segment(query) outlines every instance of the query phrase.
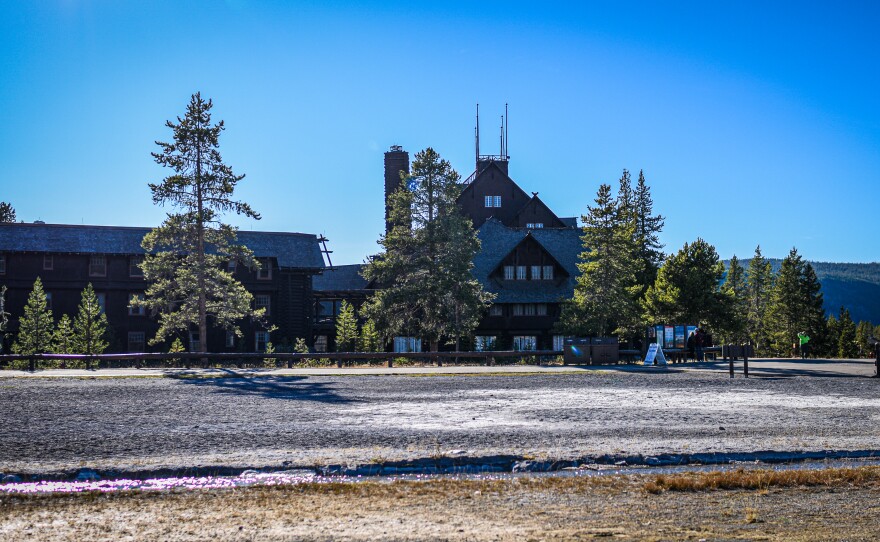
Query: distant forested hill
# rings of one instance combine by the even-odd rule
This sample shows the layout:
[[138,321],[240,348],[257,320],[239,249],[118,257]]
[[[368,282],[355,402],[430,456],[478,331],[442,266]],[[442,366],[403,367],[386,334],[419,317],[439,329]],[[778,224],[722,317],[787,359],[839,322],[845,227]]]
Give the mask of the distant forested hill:
[[[810,262],[821,284],[826,313],[837,315],[841,306],[848,308],[855,323],[863,320],[871,322],[875,325],[880,325],[880,263],[848,263]],[[782,260],[769,258],[775,274],[779,270]],[[749,260],[741,260],[743,267],[748,268]],[[725,265],[730,263],[726,260]]]

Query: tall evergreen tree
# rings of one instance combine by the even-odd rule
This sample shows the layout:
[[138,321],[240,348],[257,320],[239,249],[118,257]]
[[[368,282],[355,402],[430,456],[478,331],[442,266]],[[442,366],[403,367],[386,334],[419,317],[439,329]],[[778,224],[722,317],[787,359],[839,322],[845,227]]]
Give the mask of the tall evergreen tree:
[[845,307],[841,307],[839,313],[838,323],[839,329],[837,348],[837,357],[845,359],[857,358],[858,353],[856,326],[852,319],[849,311]]
[[362,326],[358,342],[358,351],[363,352],[378,352],[382,351],[383,340],[376,328],[375,324],[371,319],[367,319]]
[[478,325],[480,317],[494,296],[483,291],[482,286],[472,275],[473,259],[480,245],[470,219],[460,213],[456,201],[462,189],[457,172],[430,147],[416,154],[410,175],[406,177],[402,188],[389,197],[389,221],[392,229],[378,241],[384,251],[370,260],[363,272],[364,276],[382,286],[363,306],[363,314],[374,321],[386,336],[400,335],[420,337],[429,343],[433,352],[439,348],[439,340],[467,334]]
[[794,247],[781,264],[780,270],[776,277],[771,297],[771,303],[767,316],[767,326],[772,350],[778,354],[789,354],[794,352],[798,332],[805,332],[812,338],[816,338],[815,347],[821,351],[824,345],[825,325],[823,303],[820,286],[812,266],[804,261]]
[[821,349],[826,340],[827,330],[826,326],[827,322],[825,315],[824,300],[824,296],[821,290],[821,285],[811,263],[805,262],[802,280],[802,285],[805,307],[805,318],[807,329],[811,336],[816,338],[817,346]]
[[760,245],[756,247],[754,255],[749,263],[746,279],[748,304],[747,317],[747,332],[757,351],[763,353],[767,352],[769,341],[766,325],[767,312],[771,301],[771,295],[773,287],[773,276],[771,263],[762,256]]
[[336,318],[336,350],[339,352],[350,352],[354,350],[358,339],[358,333],[357,318],[353,306],[343,299],[340,307],[340,311]]
[[5,346],[5,341],[7,337],[8,319],[9,313],[5,311],[5,296],[7,288],[6,285],[0,286],[0,354],[2,354]]
[[73,338],[74,335],[71,321],[68,315],[64,313],[55,328],[53,339],[53,353],[67,354],[74,353]]
[[872,323],[865,321],[860,321],[857,326],[857,335],[858,353],[859,357],[868,357],[872,351],[872,345],[871,340],[873,328]]
[[12,349],[14,353],[26,355],[51,352],[54,329],[54,323],[51,311],[48,307],[46,294],[43,288],[41,279],[37,277],[24,310],[24,315],[19,321],[19,332]]
[[106,338],[108,323],[107,318],[100,305],[91,283],[89,283],[82,293],[78,311],[74,318],[72,327],[73,331],[73,348],[76,353],[92,355],[102,354],[108,346]]
[[729,305],[728,317],[721,330],[722,338],[725,342],[739,343],[748,338],[747,328],[749,305],[749,293],[745,275],[745,271],[735,254],[730,261],[725,281],[721,289],[728,299]]
[[658,271],[664,260],[663,246],[658,237],[665,224],[665,218],[661,215],[653,215],[653,200],[642,170],[640,170],[634,194],[635,234],[636,258],[639,265],[636,274],[636,282],[641,288],[638,296],[641,300],[648,288],[655,283]]
[[826,335],[825,340],[818,351],[819,355],[830,357],[837,357],[839,343],[840,327],[838,319],[832,314],[828,316],[826,323]]
[[722,329],[728,317],[729,307],[727,298],[721,291],[720,287],[724,272],[724,267],[714,247],[699,237],[694,243],[686,244],[675,254],[669,257],[659,271],[657,281],[647,290],[643,306],[646,318],[654,323],[683,323],[706,324],[712,329]]
[[251,268],[260,267],[251,251],[237,242],[236,228],[220,222],[220,213],[231,212],[259,220],[260,216],[246,203],[232,199],[234,188],[245,175],[235,175],[230,167],[224,163],[219,152],[219,136],[225,128],[222,120],[217,124],[211,125],[212,100],[204,101],[198,92],[192,96],[184,118],[178,117],[176,124],[168,120],[165,125],[173,131],[173,143],[157,142],[162,152],[151,153],[158,164],[172,169],[174,173],[156,184],[149,183],[154,204],[171,205],[180,209],[179,213],[169,214],[163,224],[146,235],[142,243],[147,254],[142,266],[148,286],[145,301],[134,300],[133,304],[146,307],[159,316],[159,329],[150,344],[158,344],[178,330],[189,331],[193,326],[198,330],[200,352],[207,352],[208,318],[221,327],[239,333],[237,322],[247,316],[262,321],[266,310],[252,308],[252,296],[226,269],[226,263],[232,259]]
[[[588,206],[588,213],[581,217],[583,225],[581,238],[584,250],[579,257],[579,272],[572,301],[564,305],[558,329],[568,333],[606,336],[612,334],[627,334],[638,328],[641,322],[636,299],[638,288],[635,277],[637,266],[633,256],[633,246],[634,230],[631,209],[625,201],[626,196],[613,200],[610,185],[602,184],[599,189],[593,206]],[[628,174],[624,169],[624,177],[620,180],[623,187]]]
[[9,222],[7,223],[16,222],[16,214],[15,210],[10,203],[0,201],[0,223]]

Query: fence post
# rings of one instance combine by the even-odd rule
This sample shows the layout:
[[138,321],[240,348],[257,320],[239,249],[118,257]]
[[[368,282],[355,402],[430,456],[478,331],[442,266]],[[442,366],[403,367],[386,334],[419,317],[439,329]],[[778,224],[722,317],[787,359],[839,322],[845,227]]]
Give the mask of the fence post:
[[746,345],[742,345],[742,353],[744,365],[744,377],[748,379],[748,353]]
[[35,370],[35,358],[31,357],[28,359],[29,365],[29,370],[30,372],[34,372]]
[[732,355],[731,348],[732,345],[728,344],[727,347],[728,356],[727,357],[729,361],[729,374],[731,379],[734,378],[734,356]]
[[393,361],[391,357],[388,357],[387,362],[387,367],[389,368],[393,367]]

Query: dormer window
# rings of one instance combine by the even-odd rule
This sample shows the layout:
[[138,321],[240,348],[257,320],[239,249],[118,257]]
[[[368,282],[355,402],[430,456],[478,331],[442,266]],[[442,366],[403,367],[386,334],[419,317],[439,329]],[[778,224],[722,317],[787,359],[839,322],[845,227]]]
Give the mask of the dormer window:
[[260,261],[261,267],[257,271],[257,279],[262,280],[272,280],[272,262],[270,258],[265,258]]
[[526,226],[529,229],[541,229],[545,226],[544,225],[543,223],[527,223]]
[[485,207],[488,208],[493,208],[491,207],[500,208],[501,206],[501,195],[495,195],[493,196],[485,196]]

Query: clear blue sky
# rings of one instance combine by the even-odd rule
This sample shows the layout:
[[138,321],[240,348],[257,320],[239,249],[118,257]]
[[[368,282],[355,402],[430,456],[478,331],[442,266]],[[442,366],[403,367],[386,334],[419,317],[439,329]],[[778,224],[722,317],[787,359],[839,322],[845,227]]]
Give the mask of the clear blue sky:
[[0,1],[0,200],[11,202],[24,221],[151,226],[163,220],[165,210],[153,206],[147,185],[169,174],[152,161],[153,141],[171,139],[164,121],[182,115],[190,95],[198,90],[215,101],[214,118],[227,121],[220,152],[236,172],[248,174],[236,194],[264,215],[261,222],[229,217],[243,229],[321,233],[329,237],[335,263],[356,263],[377,250],[376,240],[383,229],[383,152],[396,143],[413,152],[431,145],[465,177],[473,170],[474,105],[480,102],[484,152],[497,152],[497,127],[505,103],[510,103],[510,174],[525,191],[536,191],[561,216],[582,215],[601,182],[615,184],[623,168],[644,169],[659,212],[667,217],[662,239],[670,253],[699,236],[714,244],[722,257],[749,257],[760,243],[766,256],[783,257],[793,245],[810,261],[880,261],[880,31],[880,2],[725,2],[590,3],[440,2],[260,2],[255,0],[134,2],[73,0]]

